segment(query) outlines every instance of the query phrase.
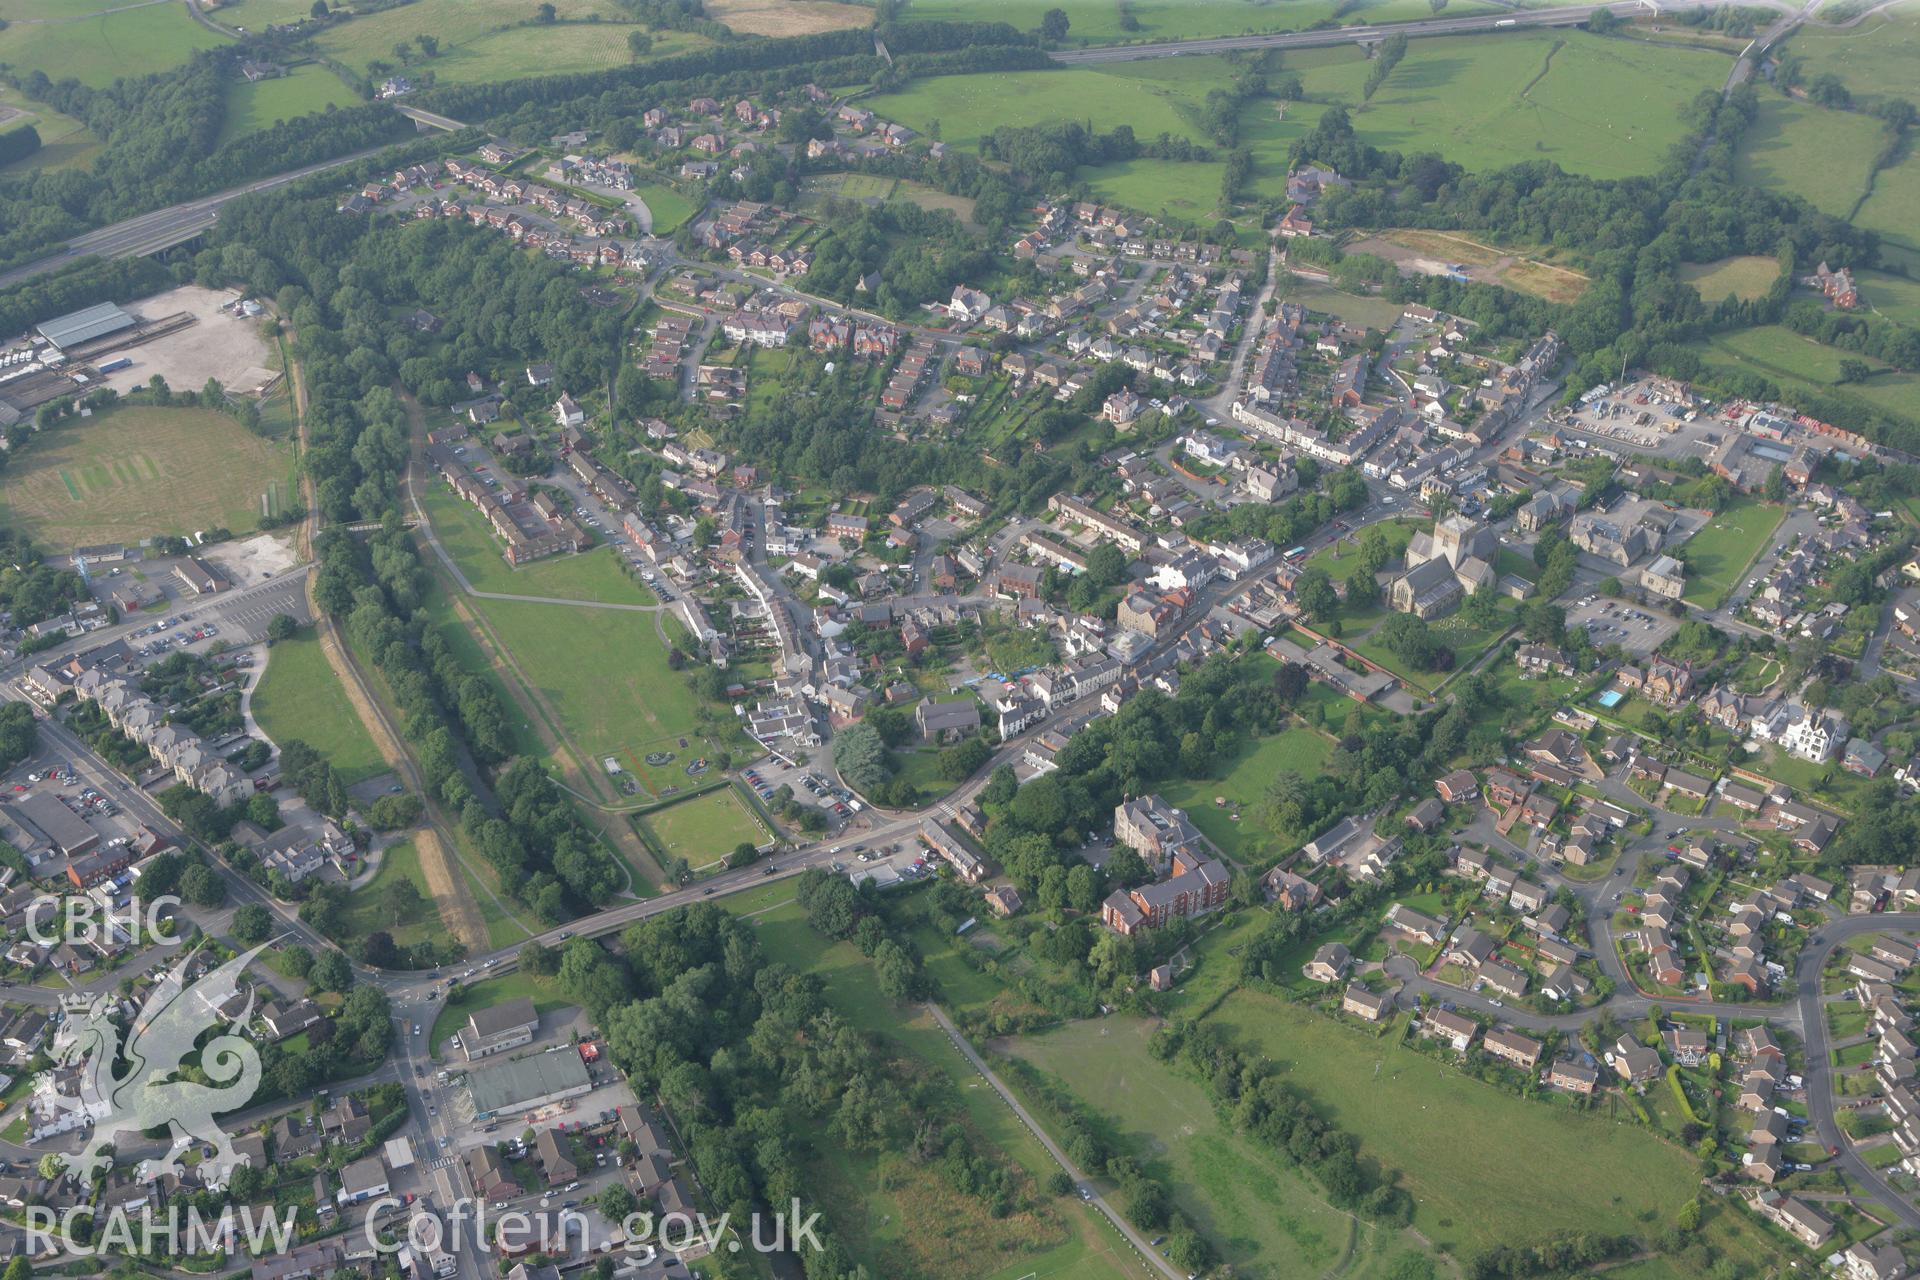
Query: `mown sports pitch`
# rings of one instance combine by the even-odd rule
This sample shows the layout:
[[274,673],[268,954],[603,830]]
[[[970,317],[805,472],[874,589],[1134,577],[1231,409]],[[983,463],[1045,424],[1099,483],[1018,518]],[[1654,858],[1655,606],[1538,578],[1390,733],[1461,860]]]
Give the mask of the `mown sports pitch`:
[[1685,544],[1687,574],[1684,600],[1705,607],[1716,607],[1735,586],[1739,578],[1784,518],[1786,509],[1743,497],[1716,514]]
[[229,415],[198,408],[162,408],[141,405],[117,407],[87,419],[72,418],[33,439],[0,477],[0,522],[23,529],[47,546],[58,548],[107,541],[135,541],[158,533],[186,534],[218,527],[239,531],[257,528],[264,497],[271,490],[283,500],[292,493],[294,454],[290,447],[254,436]]

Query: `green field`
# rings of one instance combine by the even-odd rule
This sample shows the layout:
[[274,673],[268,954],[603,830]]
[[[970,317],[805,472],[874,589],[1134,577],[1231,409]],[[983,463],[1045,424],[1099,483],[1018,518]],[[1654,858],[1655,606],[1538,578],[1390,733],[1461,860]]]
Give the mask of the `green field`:
[[[510,654],[519,675],[537,696],[543,716],[550,716],[549,730],[571,743],[580,753],[579,766],[586,775],[603,778],[602,759],[612,755],[655,796],[703,780],[684,773],[693,760],[739,744],[730,714],[718,721],[717,738],[703,736],[697,716],[699,705],[686,677],[670,668],[650,614],[474,598],[471,602]],[[650,752],[670,752],[675,759],[661,767],[648,766],[643,757]]]
[[[343,916],[343,928],[348,940],[357,941],[376,931],[387,931],[402,950],[417,943],[445,937],[446,931],[421,867],[418,852],[410,842],[402,842],[389,847],[381,853],[381,866],[371,880],[352,892]],[[392,899],[390,888],[400,878],[412,882],[420,895],[415,909],[404,918],[396,919],[389,905]]]
[[1877,232],[1894,252],[1884,255],[1890,259],[1898,257],[1913,272],[1920,273],[1920,229],[1913,216],[1913,210],[1920,207],[1920,157],[1911,148],[1900,163],[1875,175],[1873,192],[1854,215],[1853,222],[1860,228]]
[[1854,274],[1869,311],[1913,328],[1920,328],[1920,281],[1880,271],[1861,271]]
[[1195,825],[1226,853],[1243,864],[1260,863],[1277,856],[1293,843],[1269,833],[1252,812],[1277,773],[1290,769],[1309,781],[1321,773],[1334,745],[1320,732],[1301,725],[1259,740],[1242,751],[1221,778],[1186,781],[1162,788],[1168,802],[1185,810]]
[[669,235],[693,216],[698,207],[694,201],[676,189],[661,182],[638,182],[633,192],[643,200],[652,216],[652,232],[656,235]]
[[[1430,18],[1433,11],[1424,0],[1363,0],[1343,6],[1331,0],[1221,0],[1207,4],[1189,0],[1134,0],[1127,6],[1138,26],[1130,31],[1121,26],[1120,7],[1108,0],[917,0],[904,14],[909,21],[1003,21],[1025,30],[1036,29],[1045,10],[1059,7],[1070,20],[1066,45],[1130,43],[1300,30],[1326,21],[1349,26]],[[1446,8],[1448,18],[1493,12],[1494,5],[1460,0]]]
[[1199,1083],[1153,1058],[1146,1045],[1155,1024],[1136,1017],[1116,1015],[1014,1040],[1010,1051],[1059,1080],[1104,1118],[1123,1149],[1172,1180],[1175,1199],[1241,1277],[1273,1279],[1351,1273],[1393,1246],[1394,1238],[1356,1221],[1326,1202],[1318,1186],[1289,1161],[1275,1157],[1238,1134],[1217,1114]]
[[83,123],[28,98],[10,85],[0,83],[0,108],[11,108],[25,115],[10,115],[0,129],[10,129],[31,123],[40,135],[43,145],[33,154],[10,165],[0,167],[0,173],[19,173],[43,170],[59,170],[89,165],[100,152],[102,144]]
[[257,528],[263,497],[271,487],[287,494],[293,482],[293,449],[251,434],[232,416],[206,409],[124,405],[86,419],[70,419],[51,432],[37,437],[0,476],[0,520],[55,548],[104,541],[132,542],[159,533],[187,534],[222,526],[238,532]]
[[1739,578],[1784,518],[1786,509],[1743,496],[1709,519],[1708,523],[1685,544],[1687,572],[1684,600],[1708,608],[1716,607],[1738,583]]
[[1276,292],[1281,300],[1297,302],[1311,310],[1324,312],[1349,322],[1383,330],[1390,329],[1403,310],[1402,305],[1382,297],[1357,295],[1310,281],[1301,280]]
[[650,812],[640,819],[658,848],[670,856],[682,857],[695,869],[725,858],[741,842],[763,847],[772,838],[735,788],[729,785]]
[[420,498],[438,538],[474,590],[585,601],[636,604],[654,603],[652,594],[627,574],[613,548],[604,545],[576,555],[563,555],[517,567],[507,563],[489,525],[475,508],[459,499],[445,483],[429,476],[419,487]]
[[[415,63],[444,83],[469,83],[605,70],[629,65],[631,59],[626,40],[632,27],[623,8],[609,0],[556,0],[558,22],[534,24],[532,7],[515,0],[420,0],[333,24],[316,38],[320,51],[362,72],[373,60],[395,64],[394,46],[425,33],[440,40],[438,56]],[[706,37],[677,32],[654,32],[654,57],[708,44]]]
[[[1158,1280],[1159,1274],[1142,1262],[1097,1214],[1069,1200],[1047,1201],[1037,1215],[1020,1214],[1002,1230],[974,1199],[945,1199],[951,1218],[928,1215],[919,1184],[882,1179],[872,1158],[851,1156],[836,1144],[824,1143],[810,1171],[843,1197],[831,1223],[878,1276],[917,1275],[936,1280],[1010,1280],[1033,1276],[1056,1280]],[[851,943],[831,943],[807,925],[787,886],[729,896],[724,905],[752,919],[768,957],[825,979],[827,1001],[854,1028],[883,1038],[957,1103],[970,1130],[1019,1164],[1037,1184],[1057,1166],[986,1083],[973,1071],[930,1017],[918,1008],[894,1005],[879,996],[871,965]],[[914,1230],[938,1222],[937,1230]]]
[[1360,1139],[1361,1155],[1398,1170],[1417,1203],[1414,1227],[1440,1246],[1462,1254],[1498,1243],[1517,1244],[1562,1231],[1643,1232],[1651,1221],[1663,1221],[1694,1191],[1699,1173],[1691,1155],[1605,1113],[1590,1115],[1512,1097],[1429,1058],[1272,997],[1244,990],[1232,994],[1212,1019],[1234,1042],[1261,1047],[1316,1099],[1322,1111]]
[[1392,552],[1389,563],[1401,559],[1414,533],[1424,527],[1432,528],[1427,522],[1415,519],[1401,519],[1380,522],[1346,534],[1338,541],[1330,544],[1312,555],[1306,562],[1306,567],[1322,569],[1333,581],[1346,581],[1358,571],[1361,563],[1359,552],[1362,536],[1370,529],[1381,529]]
[[1920,422],[1920,375],[1889,370],[1869,359],[1865,361],[1879,370],[1865,383],[1836,385],[1841,359],[1854,356],[1797,334],[1782,326],[1760,326],[1721,335],[1692,345],[1709,365],[1756,372],[1778,383],[1788,400],[1803,391],[1815,391],[1861,402],[1897,418]]
[[266,128],[282,121],[335,108],[357,105],[360,101],[332,72],[316,63],[294,68],[285,76],[252,83],[240,80],[230,86],[227,97],[226,116],[222,126],[222,141]]
[[1778,258],[1761,255],[1744,255],[1725,258],[1709,264],[1683,263],[1678,274],[1682,281],[1691,285],[1706,303],[1714,305],[1730,295],[1743,300],[1752,300],[1764,297],[1780,273]]
[[298,738],[326,757],[348,786],[382,773],[387,767],[369,734],[343,692],[317,638],[309,628],[294,639],[277,643],[269,649],[267,667],[251,697],[250,708],[262,731],[277,744]]
[[183,4],[116,5],[110,0],[76,3],[51,3],[47,0],[9,0],[0,13],[10,24],[0,32],[0,62],[8,63],[17,75],[40,69],[55,81],[73,77],[92,87],[104,87],[119,78],[165,71],[185,63],[194,51],[226,44],[227,40],[194,22]]
[[862,104],[879,115],[925,132],[932,121],[939,121],[942,139],[950,145],[972,147],[998,127],[1029,124],[1040,119],[1093,120],[1100,129],[1127,122],[1141,138],[1152,138],[1163,132],[1198,142],[1205,140],[1191,114],[1219,81],[1183,73],[1185,68],[1120,64],[1114,68],[997,72],[973,75],[931,77],[915,80],[907,90],[863,100]]
[[1882,145],[1880,125],[1862,114],[1830,110],[1808,103],[1768,94],[1761,96],[1759,115],[1742,135],[1735,163],[1736,178],[1743,184],[1800,195],[1821,211],[1845,218],[1864,191],[1869,167]]
[[1787,53],[1803,60],[1802,83],[1831,72],[1839,77],[1859,104],[1869,108],[1893,96],[1903,96],[1912,82],[1915,67],[1920,65],[1920,8],[1902,5],[1866,18],[1852,27],[1836,30],[1807,24],[1797,30],[1785,47]]

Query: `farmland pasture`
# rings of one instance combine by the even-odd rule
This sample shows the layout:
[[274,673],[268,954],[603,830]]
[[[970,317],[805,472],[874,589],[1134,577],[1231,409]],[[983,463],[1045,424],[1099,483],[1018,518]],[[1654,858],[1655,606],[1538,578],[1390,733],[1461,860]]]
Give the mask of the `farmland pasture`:
[[1869,310],[1909,327],[1920,328],[1920,281],[1879,271],[1861,271],[1854,274]]
[[1859,401],[1908,422],[1920,422],[1920,375],[1889,370],[1872,360],[1865,361],[1878,371],[1865,383],[1836,385],[1840,360],[1852,355],[1803,337],[1782,326],[1768,325],[1726,333],[1691,345],[1709,365],[1751,371],[1773,380],[1789,398],[1809,390]]
[[1879,124],[1860,114],[1826,109],[1812,104],[1769,94],[1761,96],[1758,116],[1742,135],[1735,162],[1735,178],[1744,185],[1799,195],[1824,212],[1840,217],[1848,215],[1864,190],[1869,168],[1881,145]]
[[1693,286],[1703,301],[1714,305],[1730,295],[1748,301],[1763,297],[1779,274],[1778,258],[1762,255],[1739,255],[1704,264],[1692,263],[1682,264],[1679,274],[1681,280]]
[[270,127],[276,123],[335,108],[357,105],[359,100],[334,74],[318,64],[308,64],[291,69],[287,75],[254,83],[238,80],[229,87],[221,137],[223,141]]
[[[1023,30],[1037,29],[1044,11],[1058,7],[1069,17],[1068,46],[1132,43],[1301,30],[1324,21],[1349,26],[1427,18],[1433,13],[1426,0],[1358,0],[1344,5],[1333,0],[1217,0],[1210,4],[1191,0],[1134,0],[1126,6],[1138,26],[1132,31],[1122,26],[1121,7],[1110,0],[918,0],[905,11],[907,21],[954,21],[1005,22]],[[1449,18],[1491,12],[1496,6],[1472,0],[1457,0],[1446,9]]]
[[1862,229],[1877,232],[1883,239],[1883,254],[1902,260],[1914,273],[1920,273],[1920,224],[1913,212],[1920,207],[1920,153],[1911,147],[1900,163],[1876,173],[1872,192],[1854,215],[1853,223]]
[[1126,122],[1143,139],[1165,132],[1197,142],[1205,141],[1192,117],[1211,83],[1186,74],[1147,75],[1131,63],[1112,69],[1076,68],[931,77],[915,80],[906,90],[865,100],[862,104],[880,115],[926,133],[930,122],[939,121],[942,139],[950,145],[973,147],[997,128],[1049,120],[1082,120],[1101,131]]
[[289,493],[295,459],[290,447],[252,435],[231,416],[206,409],[126,405],[83,419],[72,419],[34,440],[0,477],[0,520],[55,548],[104,541],[134,541],[159,533],[189,533],[221,526],[240,532],[258,526],[262,498],[272,486]]
[[91,87],[104,87],[119,78],[169,70],[186,62],[195,51],[227,44],[224,38],[194,22],[182,3],[117,7],[105,0],[86,0],[71,4],[45,0],[9,0],[0,13],[11,24],[0,30],[0,62],[9,63],[17,75],[39,69],[55,80],[72,77]]
[[[315,39],[322,52],[362,72],[373,61],[394,62],[393,46],[425,33],[440,40],[439,55],[420,64],[445,83],[470,83],[544,75],[597,71],[628,65],[627,33],[636,29],[612,0],[556,0],[557,22],[543,24],[532,22],[532,7],[515,0],[417,0],[413,3],[337,22]],[[708,44],[706,37],[672,31],[652,32],[655,56]]]
[[789,37],[871,25],[875,12],[868,7],[829,0],[708,0],[704,7],[706,15],[741,34],[774,37]]
[[1804,24],[1790,39],[1785,51],[1803,61],[1802,82],[1830,72],[1839,77],[1859,104],[1869,108],[1890,97],[1903,95],[1920,63],[1920,8],[1899,5],[1871,16],[1852,27],[1839,30]]

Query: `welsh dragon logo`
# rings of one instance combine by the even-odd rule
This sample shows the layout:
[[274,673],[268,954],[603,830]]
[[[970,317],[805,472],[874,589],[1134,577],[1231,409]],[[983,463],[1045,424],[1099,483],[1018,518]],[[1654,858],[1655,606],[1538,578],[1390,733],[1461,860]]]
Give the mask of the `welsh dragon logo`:
[[[219,1010],[238,995],[240,974],[267,944],[262,943],[187,985],[182,976],[192,955],[183,958],[157,983],[133,1021],[129,1039],[122,1045],[120,1027],[107,1016],[114,1001],[107,995],[98,996],[71,1014],[56,1043],[56,1058],[63,1064],[85,1062],[77,1104],[94,1122],[82,1151],[67,1158],[67,1169],[84,1182],[111,1168],[115,1139],[164,1128],[172,1132],[174,1143],[161,1161],[147,1163],[148,1177],[186,1172],[179,1158],[193,1143],[207,1144],[215,1153],[198,1167],[208,1185],[224,1185],[234,1168],[244,1160],[213,1116],[243,1107],[253,1098],[262,1077],[258,1049],[241,1034],[221,1033],[199,1048],[195,1078],[184,1078],[183,1066],[202,1034],[219,1022]],[[252,994],[231,1024],[243,1029],[252,1016]],[[124,1074],[115,1074],[122,1060],[128,1066]]]

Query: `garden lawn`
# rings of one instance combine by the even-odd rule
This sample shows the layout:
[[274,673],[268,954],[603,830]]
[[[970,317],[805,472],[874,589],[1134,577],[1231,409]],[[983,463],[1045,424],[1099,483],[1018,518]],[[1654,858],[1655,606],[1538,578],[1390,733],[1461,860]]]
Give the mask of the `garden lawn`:
[[1326,1202],[1317,1183],[1222,1122],[1199,1083],[1149,1054],[1147,1045],[1155,1023],[1132,1016],[1116,1015],[1013,1040],[1008,1050],[1066,1085],[1087,1107],[1099,1114],[1119,1147],[1170,1179],[1176,1204],[1189,1215],[1240,1277],[1272,1280],[1364,1268],[1397,1237],[1362,1225],[1347,1255],[1353,1220]]
[[120,78],[168,71],[185,63],[195,51],[225,45],[228,40],[195,22],[182,4],[117,5],[107,2],[42,7],[46,21],[14,21],[20,0],[11,0],[0,12],[11,24],[0,30],[0,59],[22,78],[38,69],[55,81],[74,77],[90,87],[101,88]]
[[449,992],[434,1022],[430,1035],[430,1049],[438,1050],[450,1036],[458,1032],[472,1014],[523,997],[532,999],[537,1012],[543,1015],[551,1011],[571,1007],[550,981],[520,970],[498,977],[461,983]]
[[[1225,853],[1242,863],[1257,863],[1277,855],[1294,842],[1268,833],[1251,813],[1277,774],[1289,769],[1309,781],[1322,772],[1333,745],[1321,732],[1302,726],[1297,726],[1260,739],[1244,750],[1220,779],[1191,780],[1162,787],[1162,795],[1172,804],[1185,810],[1197,827]],[[1225,798],[1225,805],[1216,805],[1215,798]]]
[[1705,607],[1716,607],[1725,598],[1783,520],[1786,509],[1742,496],[1717,513],[1685,544],[1687,572],[1684,600]]
[[683,857],[695,869],[726,857],[741,842],[761,847],[772,839],[731,784],[644,814],[640,820],[654,841],[669,856]]
[[651,604],[654,596],[626,573],[613,547],[603,545],[575,555],[562,555],[517,567],[508,563],[483,516],[435,477],[421,486],[421,502],[439,540],[474,590],[608,603]]
[[1821,211],[1845,218],[1864,191],[1869,168],[1881,145],[1881,125],[1862,114],[1833,110],[1770,93],[1761,95],[1759,114],[1742,135],[1735,162],[1735,177],[1742,184],[1801,196]]
[[1361,1157],[1397,1170],[1417,1203],[1414,1228],[1457,1256],[1498,1244],[1518,1244],[1561,1232],[1638,1233],[1647,1229],[1643,1212],[1662,1222],[1693,1192],[1699,1176],[1694,1158],[1632,1124],[1512,1097],[1425,1056],[1263,994],[1242,990],[1230,996],[1210,1020],[1238,1044],[1260,1047],[1287,1071],[1287,1079],[1313,1094],[1321,1111],[1361,1141]]
[[369,733],[345,695],[315,633],[309,628],[294,638],[274,644],[268,649],[266,670],[251,696],[250,708],[262,731],[277,745],[297,738],[320,752],[349,786],[386,771],[387,767]]
[[1692,263],[1682,264],[1679,274],[1682,281],[1691,284],[1705,303],[1716,304],[1730,295],[1747,302],[1764,297],[1779,274],[1779,259],[1764,255],[1740,255],[1702,264]]
[[135,542],[158,533],[189,534],[219,526],[243,533],[257,527],[264,496],[291,494],[296,460],[291,446],[257,437],[229,415],[202,408],[123,405],[87,418],[69,420],[51,432],[37,435],[0,477],[0,521],[57,548],[103,541]]
[[360,104],[360,100],[330,71],[320,64],[308,64],[291,69],[285,76],[250,83],[242,79],[229,86],[221,135],[222,142],[256,131],[268,128],[279,122],[325,111],[330,107],[341,108]]
[[[990,1218],[979,1200],[956,1197],[942,1201],[943,1213],[929,1218],[918,1180],[884,1181],[874,1158],[849,1154],[837,1143],[821,1143],[822,1153],[809,1167],[847,1198],[833,1218],[835,1228],[878,1275],[917,1274],[940,1280],[1012,1280],[1033,1275],[1078,1280],[1157,1280],[1158,1275],[1114,1234],[1101,1218],[1069,1200],[1042,1199],[1040,1210],[1003,1221]],[[1041,1183],[1057,1166],[921,1007],[896,1005],[879,994],[871,964],[850,943],[827,940],[809,926],[797,904],[789,903],[749,915],[769,958],[823,978],[827,1001],[852,1027],[880,1038],[951,1092],[971,1130]],[[939,1223],[935,1231],[913,1231]]]

